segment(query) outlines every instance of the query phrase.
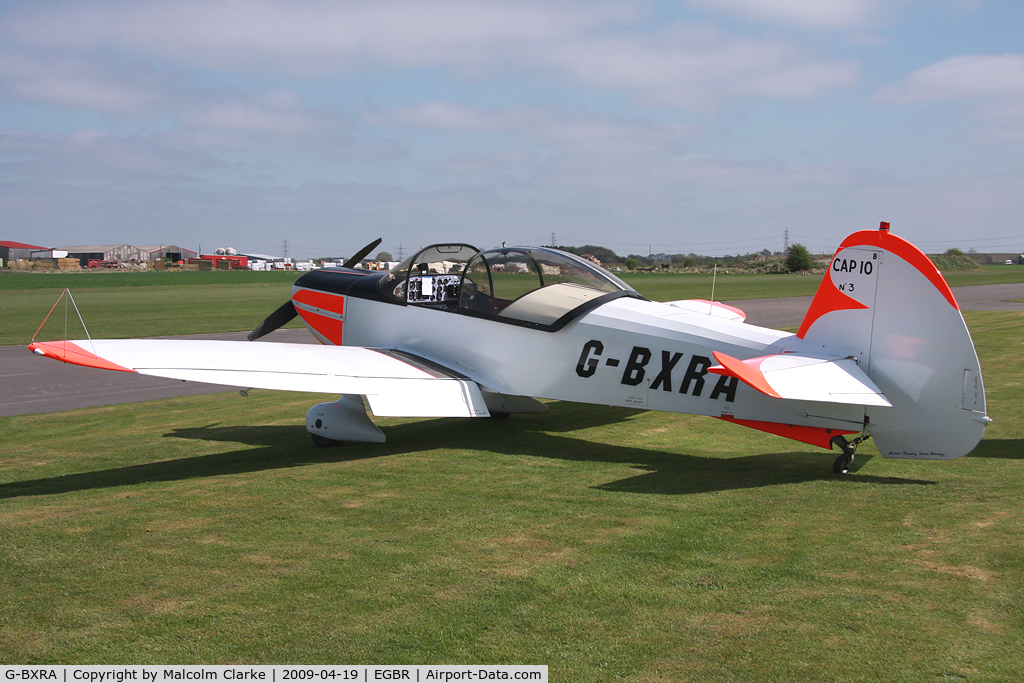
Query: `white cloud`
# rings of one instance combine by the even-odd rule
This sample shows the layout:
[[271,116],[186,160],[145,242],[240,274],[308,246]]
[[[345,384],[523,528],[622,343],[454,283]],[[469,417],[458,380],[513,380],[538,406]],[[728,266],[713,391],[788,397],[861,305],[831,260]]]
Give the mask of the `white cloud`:
[[24,44],[83,50],[122,49],[177,63],[207,68],[297,74],[337,73],[368,65],[417,66],[426,63],[491,61],[509,47],[558,41],[614,21],[628,20],[637,14],[628,3],[594,2],[563,2],[557,3],[448,0],[426,3],[409,0],[381,0],[377,2],[309,0],[257,0],[253,2],[190,0],[172,3],[120,2],[64,2],[32,7],[8,16],[2,35]]
[[752,20],[814,28],[835,29],[859,28],[879,20],[891,5],[904,3],[881,0],[690,0],[691,5],[710,11],[726,13]]
[[0,36],[14,55],[46,55],[30,64],[32,73],[7,73],[8,92],[30,100],[89,107],[101,111],[131,115],[165,104],[157,90],[181,89],[183,80],[204,80],[204,70],[259,79],[265,77],[334,78],[369,69],[406,70],[444,68],[471,80],[493,72],[531,73],[531,77],[554,77],[570,85],[624,92],[643,102],[676,107],[714,108],[733,97],[806,98],[856,81],[860,71],[851,60],[826,58],[781,40],[730,39],[708,25],[670,23],[652,32],[624,29],[650,17],[648,2],[533,2],[448,0],[426,3],[409,0],[384,0],[372,3],[311,0],[241,2],[207,0],[172,3],[121,2],[38,3],[5,14]]
[[434,102],[390,111],[369,111],[364,114],[363,123],[375,126],[430,129],[458,133],[484,133],[508,136],[518,142],[545,148],[552,154],[571,155],[585,155],[595,162],[599,160],[621,166],[625,158],[637,159],[666,158],[680,152],[684,144],[702,131],[699,127],[680,125],[659,125],[638,121],[620,120],[578,112],[569,112],[546,108],[515,107],[493,110],[482,110],[455,103]]
[[503,171],[528,165],[536,160],[537,155],[526,150],[516,149],[505,149],[475,154],[463,154],[451,156],[429,165],[430,170],[438,173],[453,175],[491,173],[497,171]]
[[651,34],[631,32],[610,36],[597,36],[563,45],[550,46],[550,53],[535,56],[540,64],[560,69],[571,82],[630,93],[641,101],[658,105],[706,110],[720,107],[727,99],[750,97],[785,98],[807,98],[854,83],[859,78],[859,66],[852,60],[833,59],[812,55],[792,44],[779,41],[728,38],[716,29],[702,26],[668,29]]
[[996,97],[1024,97],[1024,55],[1006,54],[1002,55],[969,55],[950,58],[914,71],[902,85],[883,88],[877,93],[881,100],[894,103],[909,103],[966,100]]
[[[386,112],[367,112],[364,122],[374,125],[505,135],[517,143],[545,151],[530,160],[530,175],[524,182],[541,192],[555,188],[584,192],[599,191],[606,195],[599,201],[611,210],[616,201],[629,206],[638,197],[701,191],[720,193],[783,192],[800,188],[839,187],[861,175],[844,165],[788,168],[776,160],[728,160],[693,153],[686,149],[691,140],[703,131],[694,127],[651,124],[541,108],[514,108],[486,111],[452,103],[430,103]],[[485,154],[456,157],[428,170],[448,173],[491,159]]]
[[990,141],[1024,142],[1024,55],[1006,54],[1002,55],[969,55],[953,57],[919,69],[910,74],[903,84],[881,88],[876,94],[877,101],[892,104],[964,103],[969,104],[976,127],[972,133],[973,138]]
[[132,65],[112,65],[107,59],[78,57],[65,53],[50,53],[35,49],[16,49],[9,46],[0,50],[0,87],[8,97],[18,100],[70,109],[80,109],[127,117],[146,117],[155,115],[170,84],[146,68]]
[[39,133],[24,131],[9,130],[0,132],[0,177],[41,178],[57,182],[66,181],[95,183],[113,180],[128,182],[159,179],[180,181],[197,180],[192,174],[222,167],[223,163],[208,154],[170,149],[141,137],[121,137],[104,131],[80,130],[69,134]]

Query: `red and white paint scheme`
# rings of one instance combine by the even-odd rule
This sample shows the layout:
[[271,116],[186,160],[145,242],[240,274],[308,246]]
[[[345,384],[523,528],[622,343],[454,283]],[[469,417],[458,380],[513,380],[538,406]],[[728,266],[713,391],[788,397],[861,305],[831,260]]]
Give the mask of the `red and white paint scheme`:
[[209,341],[131,340],[83,340],[31,343],[33,353],[80,365],[224,385],[340,394],[340,400],[311,407],[305,425],[319,446],[348,441],[382,442],[385,437],[366,414],[366,404],[375,416],[494,417],[546,411],[548,399],[706,415],[825,448],[840,448],[833,471],[848,472],[856,445],[870,435],[885,458],[954,459],[975,448],[988,422],[981,371],[973,343],[952,292],[929,258],[883,223],[879,230],[856,232],[841,243],[797,334],[749,325],[740,309],[705,300],[649,302],[619,278],[588,261],[551,248],[515,247],[481,251],[467,244],[430,245],[386,273],[340,268],[307,272],[294,283],[292,297],[249,335],[254,342],[298,315],[325,346]]

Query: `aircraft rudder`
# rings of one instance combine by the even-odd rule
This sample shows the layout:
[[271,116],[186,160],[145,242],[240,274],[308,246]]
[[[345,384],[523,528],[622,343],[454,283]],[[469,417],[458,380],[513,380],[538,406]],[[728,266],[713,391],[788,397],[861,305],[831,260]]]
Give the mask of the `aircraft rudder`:
[[865,414],[873,437],[883,456],[899,458],[950,459],[970,453],[982,436],[987,419],[980,365],[970,335],[951,289],[929,258],[912,243],[891,233],[884,222],[879,230],[855,232],[843,241],[833,258],[797,335],[806,341],[851,353],[892,404],[891,408],[866,407]]

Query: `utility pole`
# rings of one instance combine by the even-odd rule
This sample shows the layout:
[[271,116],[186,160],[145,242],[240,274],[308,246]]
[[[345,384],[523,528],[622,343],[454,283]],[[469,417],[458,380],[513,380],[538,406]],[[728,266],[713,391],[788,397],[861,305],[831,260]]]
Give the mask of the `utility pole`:
[[557,248],[558,244],[557,245],[556,235],[554,231],[552,231],[551,236],[551,242],[550,246],[553,248]]
[[784,248],[783,252],[785,253],[788,252],[789,244],[789,240],[788,227],[787,227],[784,232]]
[[289,255],[289,246],[288,241],[286,238],[283,242],[283,256],[286,260],[287,259]]
[[400,262],[404,261],[404,252],[403,247],[401,241],[398,250],[398,259],[396,259]]

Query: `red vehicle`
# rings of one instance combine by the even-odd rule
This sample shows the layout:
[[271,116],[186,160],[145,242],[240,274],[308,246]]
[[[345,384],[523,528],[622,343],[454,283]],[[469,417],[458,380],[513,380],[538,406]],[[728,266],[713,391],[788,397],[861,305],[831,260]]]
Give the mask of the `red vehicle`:
[[201,259],[213,261],[214,263],[214,267],[219,267],[221,262],[227,262],[231,268],[248,268],[248,258],[244,256],[232,255],[218,255],[205,254],[200,256]]

